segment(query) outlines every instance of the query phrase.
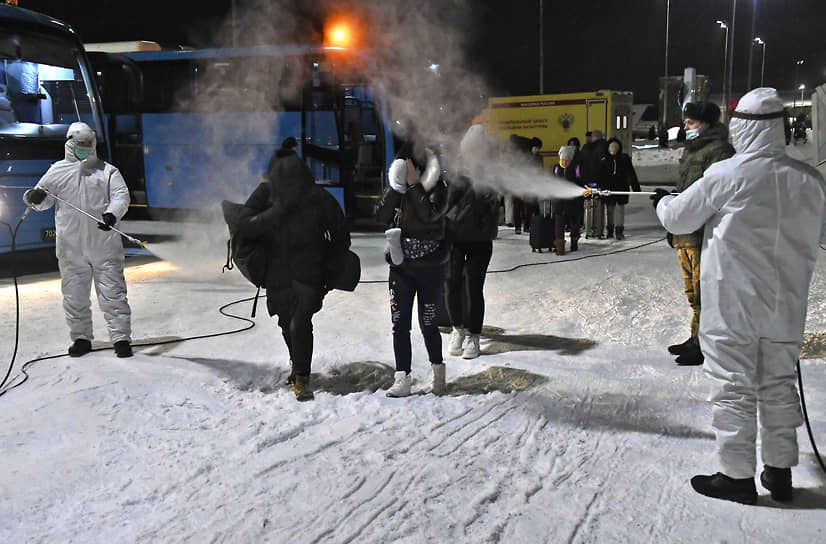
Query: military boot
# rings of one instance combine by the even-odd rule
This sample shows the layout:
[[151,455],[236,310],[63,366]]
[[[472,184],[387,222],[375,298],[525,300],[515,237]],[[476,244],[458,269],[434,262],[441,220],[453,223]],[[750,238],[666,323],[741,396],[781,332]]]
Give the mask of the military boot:
[[554,246],[557,254],[560,255],[564,255],[565,253],[565,240],[563,239],[556,239],[558,240],[554,240]]
[[308,401],[314,399],[314,394],[309,383],[309,376],[295,375],[295,381],[293,385],[293,390],[298,401]]

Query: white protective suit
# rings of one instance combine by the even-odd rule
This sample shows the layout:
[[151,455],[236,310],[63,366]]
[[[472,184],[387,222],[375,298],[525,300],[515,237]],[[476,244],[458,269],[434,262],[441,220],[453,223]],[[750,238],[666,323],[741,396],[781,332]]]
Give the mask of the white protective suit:
[[798,464],[797,426],[803,423],[795,380],[795,366],[802,344],[810,282],[824,228],[826,201],[824,180],[816,170],[786,155],[782,116],[783,106],[774,89],[758,88],[744,95],[733,114],[730,129],[736,154],[709,167],[702,178],[678,196],[666,196],[658,203],[657,214],[665,229],[676,234],[690,233],[705,225],[700,276],[702,307],[699,328],[700,345],[705,358],[704,368],[715,384],[712,393],[712,424],[715,430],[720,471],[731,478],[753,478],[756,468],[757,415],[759,411],[762,461],[775,468],[787,468]]
[[127,290],[123,272],[124,254],[121,236],[113,231],[101,231],[93,220],[51,196],[53,194],[98,218],[107,212],[113,214],[118,221],[127,211],[130,201],[128,189],[120,172],[116,167],[99,159],[94,150],[90,156],[81,161],[73,154],[77,141],[89,138],[94,142],[94,133],[88,125],[78,122],[70,125],[65,146],[65,158],[53,164],[35,186],[50,193],[41,203],[32,207],[40,212],[55,205],[56,251],[62,283],[63,305],[72,341],[79,339],[93,340],[93,331],[90,296],[91,284],[94,279],[99,306],[103,313],[112,342],[123,340],[131,341],[131,312],[127,299]]

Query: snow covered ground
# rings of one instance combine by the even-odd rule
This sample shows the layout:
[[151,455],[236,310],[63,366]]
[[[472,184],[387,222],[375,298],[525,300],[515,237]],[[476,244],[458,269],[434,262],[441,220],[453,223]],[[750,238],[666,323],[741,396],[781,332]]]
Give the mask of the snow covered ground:
[[[28,381],[0,397],[0,542],[822,542],[826,537],[826,478],[817,466],[804,429],[800,429],[801,463],[793,472],[798,493],[792,505],[775,504],[763,489],[756,508],[709,499],[694,493],[687,482],[693,474],[715,472],[707,381],[700,367],[677,367],[664,347],[687,336],[689,315],[675,253],[667,246],[647,198],[633,198],[626,217],[626,240],[582,240],[581,252],[563,256],[530,253],[527,237],[502,228],[486,285],[487,307],[481,357],[472,361],[446,356],[449,395],[388,399],[383,392],[392,381],[393,360],[381,234],[355,233],[352,244],[362,260],[364,282],[354,293],[332,292],[315,318],[314,402],[298,403],[285,385],[288,356],[275,323],[260,306],[253,329],[228,335],[153,346],[155,342],[241,329],[248,323],[221,315],[217,308],[255,293],[236,271],[223,274],[224,228],[201,226],[182,241],[149,246],[167,260],[131,265],[127,272],[137,348],[133,359],[117,359],[108,347],[101,315],[95,306],[96,351],[82,358],[57,357],[30,365]],[[22,277],[21,346],[12,381],[22,380],[21,364],[33,358],[63,353],[68,343],[56,274]],[[808,406],[816,436],[826,450],[826,365],[822,351],[802,362]],[[826,261],[820,259],[812,286],[807,332],[826,333]],[[0,361],[10,360],[14,329],[14,299],[10,280],[0,281]],[[417,326],[413,326],[415,389],[426,387],[430,370]],[[229,305],[227,313],[249,317],[250,301]]]

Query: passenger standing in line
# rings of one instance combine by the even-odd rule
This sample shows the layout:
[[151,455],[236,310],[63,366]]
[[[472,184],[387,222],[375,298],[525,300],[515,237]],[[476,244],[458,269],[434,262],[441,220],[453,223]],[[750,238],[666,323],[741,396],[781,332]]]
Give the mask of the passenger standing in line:
[[[608,143],[609,153],[606,158],[603,169],[604,188],[613,191],[629,191],[640,192],[640,185],[630,156],[623,152],[622,145],[617,139],[613,138]],[[624,208],[630,198],[626,195],[613,195],[605,198],[604,203],[606,208],[607,224],[606,238],[611,238],[616,232],[616,240],[624,240]]]
[[[676,186],[676,192],[685,192],[714,163],[731,157],[736,152],[728,141],[729,135],[727,127],[720,123],[720,108],[711,102],[687,103],[684,110],[684,122],[687,140],[679,165],[679,176]],[[676,363],[683,366],[691,366],[702,365],[704,358],[698,340],[701,306],[700,266],[703,229],[699,228],[696,232],[688,234],[676,234],[671,237],[671,246],[677,250],[680,265],[684,280],[685,292],[692,311],[691,334],[687,340],[681,343],[668,346],[668,352],[677,356]]]
[[[124,274],[124,254],[121,235],[110,229],[127,212],[130,201],[128,189],[119,169],[97,157],[95,133],[86,123],[77,122],[71,124],[66,135],[64,159],[54,163],[33,188],[26,191],[23,198],[26,204],[39,212],[55,205],[56,252],[61,279],[63,306],[72,342],[67,354],[75,358],[92,351],[93,330],[90,293],[93,281],[100,306],[117,356],[122,358],[132,356],[131,339],[131,310],[127,298],[127,290]],[[97,225],[55,196],[101,219]]]
[[[582,166],[581,173],[585,185],[602,188],[600,176],[608,151],[607,144],[601,131],[595,129],[591,134],[591,140],[582,147]],[[588,205],[585,212],[586,238],[596,237],[604,240],[604,213],[602,201],[597,195],[586,200]]]
[[[477,124],[470,127],[460,143],[460,170],[448,185],[448,202],[446,216],[447,237],[451,244],[450,256],[445,286],[446,308],[452,327],[448,350],[449,355],[460,355],[467,360],[480,356],[479,339],[484,319],[485,303],[483,290],[487,269],[492,256],[493,242],[498,232],[498,195],[492,191],[473,186],[471,180],[472,172],[490,157],[493,147],[489,142],[482,126]],[[463,314],[462,294],[467,295],[467,315]]]
[[[580,185],[584,185],[582,178],[582,155],[580,141],[577,137],[571,137],[568,141],[566,145],[574,148],[575,150],[573,159],[569,167],[574,168],[574,171],[578,171],[579,180],[578,181]],[[580,235],[582,231],[585,223],[585,208],[588,204],[588,199],[582,198],[579,214]],[[589,141],[591,133],[587,132],[586,137]]]
[[291,368],[287,383],[292,385],[297,401],[313,400],[314,396],[310,381],[314,339],[312,319],[314,314],[321,310],[324,298],[329,289],[327,272],[336,269],[336,259],[346,253],[350,245],[350,236],[341,207],[331,194],[315,183],[312,173],[303,161],[294,153],[287,153],[272,162],[267,174],[270,183],[260,183],[244,205],[257,212],[240,227],[239,234],[248,237],[267,237],[270,241],[270,260],[266,274],[267,307],[270,316],[278,315],[278,324],[289,353]]
[[376,208],[376,217],[379,222],[388,226],[386,255],[389,265],[389,287],[393,342],[396,370],[393,384],[385,394],[389,397],[404,397],[410,395],[412,382],[410,375],[412,355],[410,335],[414,297],[418,302],[419,323],[431,365],[432,374],[431,391],[438,396],[445,393],[445,367],[442,355],[441,337],[437,320],[438,305],[443,293],[448,248],[445,239],[445,211],[447,187],[441,179],[440,164],[434,153],[428,149],[418,149],[409,141],[400,151],[388,171],[389,184]]
[[[565,240],[564,236],[567,225],[570,232],[570,251],[577,251],[580,234],[580,219],[584,198],[580,197],[573,199],[552,199],[552,212],[554,216],[555,228],[555,237],[554,241],[555,249],[558,255],[565,255]],[[575,148],[571,146],[562,146],[559,150],[559,164],[555,165],[553,171],[554,175],[558,176],[578,185],[582,185],[579,165],[574,165],[575,155]]]
[[[731,116],[730,127],[736,154],[707,168],[701,178],[676,197],[659,188],[653,200],[657,214],[665,229],[677,233],[702,233],[701,277],[703,306],[699,337],[705,357],[705,373],[713,379],[712,424],[715,431],[719,473],[693,476],[690,483],[696,492],[710,497],[754,505],[758,499],[754,477],[757,466],[756,440],[759,432],[764,469],[759,479],[775,501],[792,501],[793,495],[791,467],[798,464],[799,452],[796,429],[803,423],[795,369],[802,345],[812,275],[826,236],[826,182],[817,170],[786,155],[783,128],[784,105],[774,88],[756,88],[742,97]],[[693,118],[717,119],[702,112],[691,111]]]

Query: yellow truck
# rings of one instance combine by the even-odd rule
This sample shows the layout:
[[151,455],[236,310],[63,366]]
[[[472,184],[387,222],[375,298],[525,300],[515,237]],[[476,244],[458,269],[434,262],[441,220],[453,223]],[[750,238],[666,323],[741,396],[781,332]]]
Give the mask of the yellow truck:
[[601,90],[592,92],[488,98],[488,106],[483,115],[486,132],[506,138],[513,134],[529,138],[538,137],[544,143],[541,152],[546,168],[552,168],[558,161],[557,157],[560,146],[566,145],[570,138],[576,136],[584,146],[586,131],[601,130],[607,139],[616,138],[622,143],[624,152],[631,155],[633,92]]

